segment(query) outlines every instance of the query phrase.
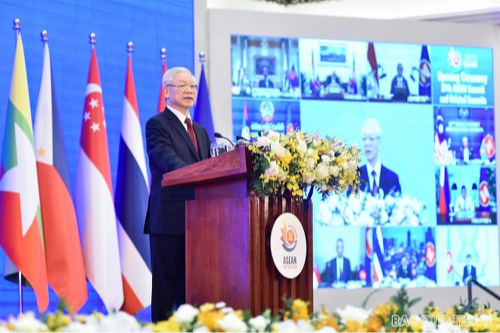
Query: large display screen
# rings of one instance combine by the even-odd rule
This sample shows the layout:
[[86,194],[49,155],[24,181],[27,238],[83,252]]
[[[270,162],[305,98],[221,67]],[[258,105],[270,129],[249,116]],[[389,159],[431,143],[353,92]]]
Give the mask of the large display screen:
[[496,194],[496,154],[494,120],[493,49],[456,46],[431,45],[233,35],[231,42],[233,136],[249,137],[270,129],[283,133],[293,128],[326,136],[333,136],[361,147],[363,159],[359,166],[362,180],[361,192],[356,196],[331,196],[323,202],[318,194],[313,196],[314,218],[314,254],[315,288],[414,287],[457,286],[466,284],[471,276],[486,285],[498,285],[500,276]]

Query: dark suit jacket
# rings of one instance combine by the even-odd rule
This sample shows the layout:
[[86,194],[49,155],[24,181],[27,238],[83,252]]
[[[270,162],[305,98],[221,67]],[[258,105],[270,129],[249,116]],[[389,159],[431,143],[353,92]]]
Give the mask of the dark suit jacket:
[[407,80],[403,77],[402,78],[402,83],[403,87],[401,88],[397,88],[397,76],[395,76],[392,81],[391,84],[391,92],[394,96],[393,98],[397,100],[406,100],[406,99],[410,94],[410,93]]
[[210,145],[211,141],[205,129],[193,121],[193,126],[197,139],[199,151],[199,157],[184,126],[175,115],[167,106],[163,112],[150,118],[146,125],[146,132],[147,150],[152,180],[147,214],[143,232],[153,234],[178,235],[185,235],[185,200],[194,199],[194,192],[192,187],[186,186],[162,187],[161,183],[163,174],[197,162],[210,157]]
[[412,269],[411,265],[407,265],[406,270],[406,272],[404,271],[403,266],[400,266],[397,273],[397,277],[400,278],[412,279]]
[[259,81],[259,87],[264,88],[274,88],[274,85],[271,79],[267,78],[268,84],[268,86],[266,86],[266,79],[263,79]]
[[[401,193],[401,188],[398,175],[394,172],[382,165],[381,168],[381,172],[378,187],[384,191],[384,195],[387,195],[392,189],[396,194],[397,192]],[[366,165],[360,166],[360,176],[361,184],[360,189],[364,191],[371,192],[371,184],[369,184],[369,179]]]
[[463,278],[463,282],[466,284],[469,282],[467,281],[469,276],[477,280],[476,271],[476,270],[475,266],[471,265],[471,271],[470,275],[469,272],[466,265],[465,267],[464,265]]
[[352,275],[350,266],[350,262],[348,258],[343,257],[343,270],[339,280],[338,278],[337,280],[337,261],[337,257],[328,262],[326,266],[327,274],[326,278],[327,282],[332,283],[340,281],[341,282],[346,282],[350,280]]

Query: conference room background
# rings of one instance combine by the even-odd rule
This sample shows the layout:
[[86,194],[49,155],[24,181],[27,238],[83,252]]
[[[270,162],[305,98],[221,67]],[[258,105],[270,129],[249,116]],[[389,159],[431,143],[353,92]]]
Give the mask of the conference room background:
[[[7,0],[0,3],[0,44],[2,48],[0,55],[0,100],[4,104],[0,109],[0,136],[3,143],[6,117],[15,50],[15,33],[13,29],[13,20],[18,17],[21,21],[21,33],[25,54],[32,118],[34,122],[42,70],[43,50],[40,33],[43,29],[48,31],[53,74],[57,95],[72,188],[74,191],[77,158],[91,51],[88,37],[92,31],[96,34],[96,49],[102,86],[113,189],[116,184],[118,153],[122,116],[127,58],[127,42],[134,42],[132,61],[139,111],[143,134],[146,122],[152,115],[156,114],[162,73],[160,54],[161,48],[166,48],[168,67],[181,66],[194,70],[194,1],[155,0],[141,1],[135,0],[90,2],[43,0],[13,1]],[[0,319],[19,311],[18,285],[0,278]],[[89,299],[81,311],[86,314],[98,308],[97,295],[89,283]],[[25,288],[24,300],[25,310],[38,312],[34,295],[30,288]],[[56,311],[58,299],[51,289],[48,312]],[[140,313],[139,319],[150,320],[149,307]],[[0,249],[0,273],[3,277],[4,252]]]
[[[491,48],[476,48],[457,46],[367,42],[327,39],[295,38],[243,35],[232,35],[231,39],[233,136],[259,133],[271,129],[284,134],[292,126],[303,131],[346,140],[348,144],[357,143],[363,150],[362,126],[367,119],[375,119],[381,128],[379,157],[382,165],[397,173],[402,190],[400,195],[390,192],[390,199],[373,202],[364,197],[359,200],[333,196],[322,203],[319,194],[314,195],[314,266],[319,274],[318,288],[409,287],[457,286],[466,284],[463,274],[468,254],[477,270],[477,280],[491,287],[499,283],[496,190],[493,67],[493,52]],[[336,255],[337,238],[343,240],[344,256],[350,260],[351,272],[347,282],[328,281],[327,265]],[[474,204],[466,211],[459,208],[462,186]],[[408,279],[397,276],[405,256],[410,272]],[[402,76],[409,91],[397,86],[397,67],[403,67]],[[404,209],[396,210],[394,200],[405,202]],[[364,153],[360,167],[367,162]]]

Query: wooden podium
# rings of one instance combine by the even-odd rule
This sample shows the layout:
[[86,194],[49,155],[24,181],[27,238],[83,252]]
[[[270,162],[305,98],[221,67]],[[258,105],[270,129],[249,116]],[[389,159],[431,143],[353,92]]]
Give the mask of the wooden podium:
[[[235,309],[250,309],[253,315],[257,315],[270,308],[275,316],[284,306],[282,298],[299,298],[310,302],[310,312],[313,306],[312,271],[312,206],[310,202],[302,201],[296,202],[289,198],[260,198],[254,194],[250,193],[249,182],[253,170],[251,154],[245,147],[232,151],[165,174],[162,182],[162,186],[195,185],[195,199],[186,202],[186,302],[198,306],[210,302],[223,301]],[[298,277],[291,279],[284,278],[276,268],[271,255],[270,244],[271,229],[277,217],[286,212],[292,213],[301,221],[307,240],[307,256],[304,268]]]

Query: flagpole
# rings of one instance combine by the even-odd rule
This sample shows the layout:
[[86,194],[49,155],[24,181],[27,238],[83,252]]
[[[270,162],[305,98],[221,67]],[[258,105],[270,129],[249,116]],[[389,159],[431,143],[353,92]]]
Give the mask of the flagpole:
[[133,46],[133,42],[131,41],[130,40],[127,44],[127,49],[128,55],[130,58],[133,51],[134,51]]
[[[18,272],[18,280],[19,300],[19,314],[21,315],[23,312],[23,294],[22,277],[22,273],[20,269]],[[21,19],[17,18],[13,21],[14,26],[13,28],[16,32],[15,36],[16,40],[16,46],[17,44],[17,40],[20,33],[21,26],[20,25],[20,20]]]

